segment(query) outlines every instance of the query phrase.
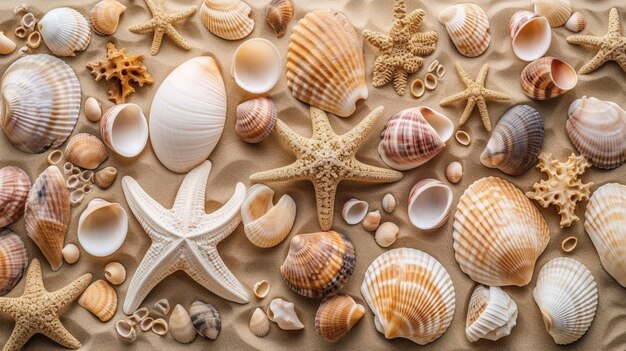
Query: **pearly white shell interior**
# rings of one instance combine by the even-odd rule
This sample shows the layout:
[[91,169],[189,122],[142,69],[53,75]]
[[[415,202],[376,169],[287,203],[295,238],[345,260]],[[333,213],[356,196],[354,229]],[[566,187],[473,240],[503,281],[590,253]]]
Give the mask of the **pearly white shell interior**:
[[102,257],[110,255],[120,248],[126,237],[128,226],[128,218],[124,209],[118,203],[110,203],[101,199],[93,199],[80,217],[78,228],[78,240],[83,249],[93,256]]
[[[278,50],[272,42],[262,38],[255,38],[246,41],[239,46],[234,53],[231,65],[231,74],[239,87],[249,92],[258,94],[266,92],[273,88],[280,78],[281,70],[281,58]],[[253,71],[242,62],[240,55],[242,48],[250,47],[251,45],[255,45],[268,51],[266,53],[274,56],[270,59],[274,62],[270,70],[264,70],[262,74],[254,74]]]
[[452,190],[446,185],[439,182],[431,182],[418,189],[409,203],[408,212],[409,219],[414,226],[420,229],[426,230],[433,229],[441,225],[447,217],[449,213],[453,198]]
[[145,147],[148,137],[148,126],[143,112],[139,106],[132,104],[128,104],[121,108],[114,117],[111,129],[111,140],[112,148],[119,154],[126,157],[133,157],[138,155]]
[[515,35],[512,42],[513,51],[517,57],[525,61],[532,61],[541,57],[545,54],[550,46],[552,37],[551,28],[548,21],[545,17],[536,17],[531,19],[524,25],[523,25]]

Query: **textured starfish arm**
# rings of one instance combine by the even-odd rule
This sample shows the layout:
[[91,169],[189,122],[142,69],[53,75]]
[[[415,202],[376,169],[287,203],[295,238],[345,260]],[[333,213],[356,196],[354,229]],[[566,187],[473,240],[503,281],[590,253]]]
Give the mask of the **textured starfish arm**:
[[418,30],[423,20],[423,18],[426,14],[424,10],[420,9],[416,9],[409,14],[404,18],[404,21],[408,23],[410,30],[410,31],[415,32]]
[[461,79],[468,88],[473,82],[473,81],[459,63],[455,63],[455,66],[458,74]]
[[59,344],[67,348],[72,349],[78,349],[82,346],[79,340],[76,339],[61,323],[58,318],[50,323],[48,327],[42,330],[42,334]]
[[463,112],[459,122],[459,125],[463,125],[466,123],[474,109],[476,104],[476,100],[470,97],[467,102],[467,104]]
[[190,50],[192,48],[191,47],[187,42],[176,30],[170,23],[166,28],[165,31],[172,39],[174,42],[176,44],[180,47],[186,50]]
[[161,28],[156,28],[154,29],[154,33],[153,40],[151,46],[151,54],[155,56],[158,52],[160,48],[165,31]]
[[202,267],[202,269],[196,269],[190,268],[187,272],[191,278],[210,291],[223,298],[237,303],[244,304],[249,302],[250,296],[248,292],[239,281],[226,266],[214,246],[211,248],[203,247],[201,251],[198,247],[192,247],[192,251],[197,257],[193,258],[197,261],[189,267]]
[[476,102],[478,106],[482,122],[484,126],[487,131],[491,131],[492,127],[491,128],[491,123],[486,103],[484,99],[483,98],[479,98]]
[[193,169],[185,176],[183,181],[179,188],[171,211],[185,217],[192,218],[205,214],[205,201],[207,181],[212,168],[212,164],[209,160],[201,162],[201,164]]
[[354,128],[347,133],[341,136],[342,139],[345,140],[347,145],[350,145],[350,150],[355,151],[362,145],[364,141],[368,139],[370,135],[372,130],[382,115],[384,108],[382,105],[373,110]]
[[411,48],[411,52],[417,55],[421,56],[428,55],[434,52],[437,43],[438,37],[436,32],[426,32],[424,33],[418,33],[412,38],[410,42]]
[[323,110],[310,106],[310,115],[312,126],[313,133],[311,138],[321,140],[327,138],[330,136],[335,135],[333,131],[326,114]]
[[294,152],[296,156],[300,155],[307,151],[307,147],[309,143],[309,139],[303,137],[296,133],[289,127],[285,123],[278,119],[276,124],[272,133],[285,145]]
[[161,236],[162,234],[171,230],[170,225],[167,220],[170,216],[170,211],[161,206],[157,201],[150,197],[132,177],[126,176],[122,180],[122,189],[127,202],[131,210],[146,232],[153,240]]
[[52,300],[59,309],[71,304],[74,300],[78,298],[88,286],[92,279],[92,275],[89,273],[83,275],[75,280],[70,284],[57,291],[50,293]]
[[129,27],[129,31],[136,33],[144,33],[149,32],[155,29],[156,25],[153,20],[151,20],[143,24],[135,25]]
[[390,37],[385,34],[365,29],[362,34],[365,39],[373,46],[382,51],[389,50],[393,45]]
[[574,35],[572,36],[568,36],[566,39],[567,42],[571,44],[578,45],[586,46],[599,47],[602,45],[604,39],[603,37],[599,37],[586,35]]
[[489,67],[488,64],[484,64],[481,68],[476,79],[476,82],[480,84],[482,86],[484,86],[486,79]]
[[187,18],[192,16],[196,11],[196,7],[192,7],[185,10],[169,15],[170,22],[176,22]]
[[334,213],[334,205],[337,188],[338,183],[332,183],[318,181],[320,182],[313,182],[316,197],[316,201],[318,217],[318,221],[322,230],[327,231],[332,228]]
[[511,99],[510,95],[504,93],[491,90],[487,89],[485,89],[483,95],[486,99],[495,100],[500,100],[502,101]]
[[405,70],[401,69],[398,69],[394,72],[393,77],[393,84],[394,88],[398,95],[402,96],[405,94],[406,90],[407,80],[408,74]]
[[373,87],[381,87],[391,82],[392,81],[394,72],[396,67],[394,65],[387,63],[387,55],[380,55],[375,62],[373,74]]
[[27,330],[21,323],[16,323],[12,333],[6,343],[4,344],[3,351],[14,351],[21,350],[28,340],[34,335],[33,331]]
[[[207,245],[216,245],[227,236],[231,234],[241,221],[240,210],[246,195],[246,188],[243,183],[238,182],[233,195],[226,204],[219,209],[210,214],[204,215],[196,227],[196,231],[191,232],[188,236],[189,238],[208,236]],[[210,232],[210,235],[205,234]]]
[[622,69],[622,70],[626,71],[626,47],[625,50],[625,54],[618,56],[615,60],[620,66]]
[[254,182],[276,182],[292,180],[301,180],[308,179],[305,173],[305,170],[301,167],[302,163],[300,161],[296,161],[290,165],[266,171],[254,173],[248,178]]
[[365,182],[388,183],[394,182],[402,179],[403,175],[402,173],[394,170],[378,167],[373,166],[365,164],[355,159],[351,164],[352,173],[346,180],[351,180]]
[[597,69],[606,62],[610,60],[610,56],[609,58],[603,51],[600,51],[588,62],[580,68],[579,73],[580,75],[588,74],[596,70]]
[[443,99],[443,100],[440,101],[440,105],[448,105],[455,102],[462,100],[467,98],[467,95],[465,91],[463,91]]

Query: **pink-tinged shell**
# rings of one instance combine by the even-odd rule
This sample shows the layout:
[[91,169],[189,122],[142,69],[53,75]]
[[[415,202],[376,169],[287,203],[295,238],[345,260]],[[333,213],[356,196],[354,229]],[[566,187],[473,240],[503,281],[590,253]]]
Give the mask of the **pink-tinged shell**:
[[100,35],[110,35],[114,34],[118,27],[121,14],[125,11],[126,7],[116,0],[102,0],[93,7],[90,12],[90,18],[91,24],[95,32]]
[[532,62],[525,67],[521,74],[521,86],[525,95],[535,100],[545,100],[559,96],[574,88],[578,80],[578,76],[576,72],[568,63],[553,57],[543,57]]
[[488,31],[490,26],[487,15],[481,7],[475,4],[469,3],[465,3],[450,6],[439,13],[438,18],[440,23],[444,24],[451,39],[459,52],[466,57],[477,57],[487,50],[490,43],[491,37]]
[[0,227],[4,227],[18,220],[24,213],[25,204],[31,187],[31,183],[27,174],[20,168],[13,166],[6,166],[0,170]]
[[447,220],[450,214],[453,197],[452,191],[450,187],[438,180],[429,178],[420,181],[414,185],[409,195],[408,204],[408,215],[412,224],[419,229],[425,230],[429,230],[437,228],[443,225]]
[[0,296],[4,295],[11,291],[16,284],[18,283],[28,266],[28,257],[27,250],[22,239],[8,228],[0,229]]
[[235,132],[242,140],[248,143],[257,143],[263,140],[270,135],[277,121],[277,110],[274,102],[270,99],[262,97],[258,97],[244,102],[237,106],[236,115]]
[[543,56],[547,51],[551,44],[552,34],[550,25],[547,19],[529,11],[522,10],[515,13],[510,19],[509,24],[510,37],[512,38],[512,45],[515,55],[522,60],[527,61],[533,61]]

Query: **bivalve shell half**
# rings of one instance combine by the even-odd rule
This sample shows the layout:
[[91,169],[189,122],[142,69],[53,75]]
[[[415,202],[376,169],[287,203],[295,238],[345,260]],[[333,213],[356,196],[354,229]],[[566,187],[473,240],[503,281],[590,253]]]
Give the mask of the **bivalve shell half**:
[[115,181],[117,174],[117,169],[111,166],[110,166],[96,172],[94,175],[93,181],[95,185],[102,189],[108,189]]
[[447,31],[451,39],[459,52],[466,57],[477,57],[487,50],[490,43],[491,37],[489,33],[489,21],[486,13],[478,5],[470,3],[464,3],[447,7],[442,11],[438,15],[439,22],[445,25]]
[[535,100],[545,100],[559,96],[574,88],[578,80],[578,76],[576,72],[568,63],[553,57],[543,57],[532,62],[525,67],[521,75],[521,86],[525,95]]
[[288,195],[284,194],[274,206],[273,202],[274,190],[263,184],[254,184],[248,191],[241,208],[241,215],[245,233],[250,242],[256,246],[263,248],[267,248],[275,246],[281,243],[289,234],[295,221],[296,213],[296,205],[294,200]]
[[362,225],[365,230],[370,231],[376,231],[380,224],[382,216],[381,215],[379,210],[375,210],[368,213],[363,220]]
[[271,326],[270,322],[264,311],[260,308],[256,308],[253,313],[250,320],[249,327],[252,334],[258,337],[264,337],[269,333]]
[[280,269],[281,274],[292,290],[305,297],[318,298],[335,294],[341,290],[353,273],[356,263],[356,256],[354,247],[351,240],[345,235],[333,231],[297,235],[292,238],[288,254]]
[[123,157],[131,158],[140,154],[144,149],[148,139],[148,125],[142,109],[139,105],[132,103],[128,103],[111,106],[103,115],[100,121],[100,133],[104,143],[113,151],[117,154]]
[[388,339],[402,337],[410,340],[420,345],[425,345],[438,339],[448,328],[453,318],[455,307],[455,293],[453,283],[446,269],[434,258],[426,253],[416,249],[406,248],[399,248],[385,252],[373,261],[367,269],[361,288],[361,293],[375,316],[374,320],[376,329]]
[[114,288],[104,280],[100,279],[90,285],[83,293],[78,300],[78,302],[81,306],[89,311],[99,318],[103,322],[110,320],[114,315],[117,309],[118,298]]
[[291,0],[273,0],[266,6],[266,20],[268,24],[275,32],[277,37],[279,38],[283,37],[286,32],[289,23],[293,16],[294,12],[293,4]]
[[575,12],[567,21],[564,26],[570,31],[577,33],[582,31],[586,26],[586,19],[584,15],[580,12]]
[[174,339],[180,343],[185,344],[192,343],[195,339],[197,334],[195,330],[190,316],[183,306],[177,304],[174,308],[170,316],[169,321],[169,329],[170,333]]
[[190,316],[195,330],[202,336],[214,340],[218,337],[221,329],[221,322],[220,315],[216,308],[212,305],[201,301],[194,301],[191,306],[190,311]]
[[267,311],[267,315],[268,319],[276,323],[281,329],[286,330],[299,330],[304,328],[304,326],[299,319],[295,310],[295,307],[293,303],[284,300],[280,298],[278,298],[271,301],[268,307]]
[[595,280],[592,274],[582,263],[570,258],[560,257],[551,260],[542,267],[537,278],[537,284],[533,291],[533,297],[541,311],[546,329],[558,345],[566,345],[575,342],[585,334],[593,321],[596,312],[598,301],[598,294]]
[[96,169],[98,166],[108,158],[108,152],[104,144],[96,137],[87,133],[80,133],[71,137],[68,142],[65,149],[65,159],[78,167],[90,170]]
[[549,232],[547,224],[537,209],[521,191],[508,181],[495,177],[485,177],[473,183],[460,197],[453,227],[453,246],[456,259],[462,269],[473,281],[490,286],[504,286],[509,285],[524,286],[530,282],[536,261],[549,243]]
[[510,19],[509,24],[510,37],[512,38],[512,47],[515,54],[519,59],[526,61],[533,61],[543,56],[549,48],[551,43],[552,35],[550,24],[546,18],[529,11],[522,10],[515,13]]
[[127,7],[115,0],[102,0],[93,7],[90,12],[90,16],[91,24],[95,32],[100,35],[113,35],[117,29],[121,15]]
[[277,110],[275,104],[271,99],[263,97],[259,97],[244,102],[238,105],[236,111],[235,133],[244,141],[248,143],[256,143],[260,142],[270,135],[277,122]]
[[362,318],[365,312],[365,308],[361,305],[356,303],[352,297],[347,295],[339,294],[324,299],[318,308],[315,319],[315,328],[317,333],[325,340],[331,342],[335,342],[341,339]]
[[319,10],[307,14],[293,29],[287,55],[287,84],[293,96],[308,104],[341,117],[347,117],[353,114],[356,108],[356,102],[361,99],[367,99],[368,91],[365,79],[365,66],[362,45],[362,41],[358,36],[354,28],[346,16],[340,12],[329,10]]
[[16,45],[14,41],[7,37],[4,33],[0,31],[0,55],[7,55],[11,53],[16,50]]
[[381,205],[384,211],[389,214],[393,213],[396,207],[397,207],[397,203],[396,199],[394,195],[390,193],[386,193],[388,194],[385,194],[381,202]]
[[252,31],[254,27],[254,20],[250,18],[251,8],[248,4],[240,0],[204,0],[200,8],[200,18],[205,27],[213,34],[228,40],[239,40],[249,35]]
[[409,195],[408,202],[408,216],[410,221],[416,228],[424,230],[429,230],[437,228],[443,225],[447,220],[450,213],[453,197],[452,191],[449,186],[436,179],[429,178],[420,181],[413,186]]
[[90,26],[86,18],[76,10],[66,7],[60,7],[47,12],[38,23],[37,27],[46,45],[55,56],[75,56],[75,52],[80,51],[84,51],[90,43],[92,34]]
[[381,247],[385,248],[390,246],[394,244],[398,237],[399,233],[399,227],[395,223],[391,222],[384,222],[376,229],[375,236],[375,240],[377,244]]
[[87,207],[80,216],[77,231],[78,240],[83,249],[94,256],[101,257],[107,256],[112,254],[119,249],[125,240],[128,229],[128,217],[123,207],[117,203],[111,203],[101,199],[97,198],[90,201]]
[[546,18],[552,27],[556,27],[563,26],[567,21],[570,17],[572,13],[572,8],[570,0],[532,0],[534,7],[534,13],[535,13]]
[[231,74],[239,87],[251,93],[258,94],[265,93],[274,87],[278,81],[280,77],[282,69],[281,56],[279,51],[273,43],[263,38],[254,38],[246,41],[238,47],[233,55],[231,66]]
[[517,304],[512,300],[508,294],[498,287],[488,287],[481,285],[477,285],[471,295],[468,307],[465,332],[469,341],[474,342],[480,339],[485,339],[494,341],[509,335],[513,327],[515,326],[518,313]]
[[26,247],[20,236],[14,233],[9,228],[0,229],[0,296],[4,295],[11,291],[13,288],[19,281],[25,272],[28,266],[28,255]]
[[17,221],[24,214],[25,206],[31,187],[31,183],[27,174],[20,168],[13,166],[7,166],[0,169],[0,227],[5,227]]

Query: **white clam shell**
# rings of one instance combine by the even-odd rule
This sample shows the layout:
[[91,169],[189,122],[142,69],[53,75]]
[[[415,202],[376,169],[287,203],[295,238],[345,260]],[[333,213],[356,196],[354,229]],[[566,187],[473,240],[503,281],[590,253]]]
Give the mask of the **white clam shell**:
[[509,22],[510,37],[512,38],[512,47],[515,54],[519,59],[526,61],[533,61],[543,56],[547,51],[550,46],[552,37],[552,33],[550,25],[546,18],[529,11],[522,10],[515,13],[511,18]]
[[57,56],[74,56],[76,51],[82,51],[86,49],[90,42],[92,34],[91,29],[87,20],[84,16],[74,9],[66,7],[60,7],[47,12],[37,24],[38,29],[47,47]]
[[254,20],[250,18],[251,8],[248,4],[240,0],[204,0],[200,8],[200,18],[205,27],[213,34],[228,40],[239,40],[249,35],[252,31],[254,27]]
[[438,180],[429,178],[421,181],[414,185],[409,195],[408,204],[408,216],[410,221],[416,228],[424,230],[429,230],[437,228],[443,225],[448,218],[450,213],[453,197],[452,191],[450,187]]
[[488,287],[481,285],[477,285],[472,293],[469,303],[465,329],[466,335],[469,341],[474,342],[480,339],[485,339],[494,341],[510,334],[512,329],[516,324],[518,312],[517,305],[508,294],[498,287]]
[[458,161],[454,161],[450,163],[447,166],[445,170],[445,174],[448,181],[454,184],[458,183],[461,179],[463,175],[463,168],[462,164]]
[[246,41],[239,46],[234,52],[231,65],[231,74],[239,87],[251,93],[259,94],[267,92],[275,86],[279,79],[282,71],[282,63],[280,53],[274,44],[268,40],[261,38],[254,38]]
[[449,35],[457,49],[461,54],[467,57],[475,57],[481,55],[488,47],[490,43],[491,37],[489,33],[489,21],[486,13],[478,5],[470,3],[465,3],[449,6],[439,13],[438,18],[440,23],[444,24]]
[[284,194],[274,206],[273,201],[274,191],[266,185],[260,184],[254,184],[248,191],[241,208],[241,215],[245,233],[250,242],[259,247],[266,248],[272,247],[281,243],[289,234],[295,221],[296,213],[296,205],[294,200],[288,195]]
[[78,241],[85,251],[94,256],[101,257],[110,255],[119,249],[125,240],[128,228],[128,217],[123,207],[117,203],[113,203],[97,198],[90,201],[87,207],[80,216],[77,232]]
[[278,298],[271,301],[267,311],[267,316],[271,321],[276,322],[280,329],[287,330],[299,330],[304,328],[304,326],[299,319],[295,310],[295,307],[293,303],[284,300],[280,298]]
[[364,219],[368,212],[369,206],[367,202],[354,198],[352,198],[345,203],[342,210],[342,216],[346,223],[352,225],[360,223]]
[[391,222],[384,222],[376,229],[375,234],[375,240],[377,244],[381,247],[385,248],[391,246],[396,241],[399,234],[399,227],[395,223]]
[[84,112],[87,119],[93,122],[99,122],[102,117],[102,111],[101,106],[97,99],[93,97],[88,97],[84,104]]
[[144,149],[148,139],[148,126],[143,111],[139,105],[132,103],[115,105],[108,109],[103,115],[100,121],[100,133],[105,144],[118,155],[129,158],[139,155]]

